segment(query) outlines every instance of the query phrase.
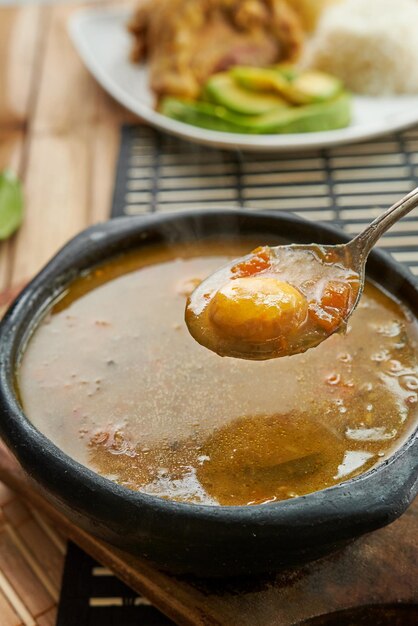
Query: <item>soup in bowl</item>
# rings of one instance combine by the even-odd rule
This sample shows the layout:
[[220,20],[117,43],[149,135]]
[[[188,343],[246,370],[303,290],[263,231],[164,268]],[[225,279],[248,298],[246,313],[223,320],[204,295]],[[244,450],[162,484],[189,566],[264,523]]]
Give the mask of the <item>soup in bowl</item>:
[[371,257],[369,283],[345,334],[335,335],[304,354],[259,363],[219,357],[194,341],[183,322],[187,298],[198,283],[220,266],[260,245],[273,245],[284,241],[330,243],[343,240],[336,231],[285,216],[226,211],[117,221],[90,229],[70,243],[24,292],[2,323],[1,387],[4,437],[30,474],[45,488],[50,498],[83,527],[120,546],[172,570],[214,575],[267,571],[320,556],[364,532],[385,524],[402,512],[416,487],[417,462],[416,439],[418,377],[417,324],[414,309],[418,292],[406,272],[379,252]]

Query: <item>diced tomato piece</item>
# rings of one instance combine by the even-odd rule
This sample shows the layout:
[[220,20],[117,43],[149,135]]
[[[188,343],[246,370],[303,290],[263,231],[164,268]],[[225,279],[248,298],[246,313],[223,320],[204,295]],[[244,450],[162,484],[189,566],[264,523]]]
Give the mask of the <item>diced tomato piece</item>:
[[320,326],[328,333],[334,332],[340,325],[347,313],[350,305],[351,289],[350,284],[340,281],[330,281],[324,289],[320,302],[311,302],[309,306],[309,315],[314,322]]
[[325,309],[332,308],[337,309],[344,315],[347,313],[349,305],[351,292],[351,286],[347,283],[336,281],[330,281],[324,291],[321,300],[321,306]]
[[330,307],[323,308],[318,303],[310,303],[308,311],[309,316],[315,323],[323,328],[326,332],[330,334],[334,332],[342,322],[344,315],[338,309]]
[[231,271],[235,274],[237,278],[252,276],[268,269],[271,264],[270,253],[268,249],[269,248],[261,247],[255,249],[251,258],[234,266]]

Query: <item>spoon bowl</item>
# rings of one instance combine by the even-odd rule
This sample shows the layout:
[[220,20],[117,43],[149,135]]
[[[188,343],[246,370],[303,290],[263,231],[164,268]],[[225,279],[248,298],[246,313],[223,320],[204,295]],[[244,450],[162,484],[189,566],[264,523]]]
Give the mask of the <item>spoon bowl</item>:
[[344,332],[349,318],[357,306],[364,288],[366,261],[371,250],[380,237],[398,220],[418,205],[418,187],[386,211],[350,242],[333,246],[301,245],[264,246],[241,258],[233,261],[218,270],[198,285],[189,298],[186,307],[185,320],[191,334],[197,342],[220,355],[251,360],[264,360],[297,354],[316,346],[336,332]]
[[[265,360],[299,353],[316,346],[333,332],[344,329],[349,314],[358,302],[362,276],[352,268],[349,250],[346,245],[328,246],[292,244],[272,247],[264,247],[222,267],[197,287],[188,300],[185,317],[190,333],[201,344],[222,356],[229,356],[251,360]],[[323,313],[324,318],[318,324],[316,316],[322,313],[314,308],[329,286],[349,285],[340,311],[335,307]],[[282,289],[290,283],[296,292],[294,302]],[[275,284],[279,287],[279,299],[272,292]],[[220,299],[225,290],[231,288],[227,298]],[[256,305],[250,306],[255,298]],[[252,288],[246,290],[246,283]],[[283,299],[286,309],[283,313]]]

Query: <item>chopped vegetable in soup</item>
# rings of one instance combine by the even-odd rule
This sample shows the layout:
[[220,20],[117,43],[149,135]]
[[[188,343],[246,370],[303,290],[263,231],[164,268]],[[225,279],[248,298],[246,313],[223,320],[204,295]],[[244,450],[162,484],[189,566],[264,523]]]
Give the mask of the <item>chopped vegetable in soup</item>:
[[[174,247],[152,247],[122,256],[78,279],[55,304],[33,334],[18,370],[18,382],[23,408],[34,425],[70,456],[106,477],[126,487],[173,500],[212,505],[240,505],[265,503],[291,498],[337,484],[370,469],[390,455],[415,428],[418,396],[417,325],[409,311],[369,283],[344,335],[338,333],[304,354],[263,362],[222,358],[199,345],[190,335],[183,320],[186,300],[197,284],[221,265],[252,248],[254,242],[243,241],[205,242]],[[268,290],[279,300],[285,324],[294,324],[288,308],[300,310],[300,316],[311,315],[305,293],[275,282]],[[237,314],[226,290],[218,311],[211,312],[219,325],[230,325],[238,335],[247,327],[246,312]],[[334,279],[321,290],[321,311],[344,309],[350,294]],[[238,267],[238,280],[256,280],[255,274],[265,261],[261,253],[254,266]],[[267,312],[264,326],[251,332],[265,334],[276,332]],[[318,312],[319,324],[332,324],[332,320]]]
[[271,359],[300,353],[319,344],[330,335],[344,327],[347,318],[357,301],[359,292],[359,275],[347,264],[344,249],[331,251],[320,246],[300,246],[260,247],[237,263],[233,262],[219,269],[197,287],[189,297],[186,308],[186,322],[193,337],[201,344],[222,356],[259,360]]

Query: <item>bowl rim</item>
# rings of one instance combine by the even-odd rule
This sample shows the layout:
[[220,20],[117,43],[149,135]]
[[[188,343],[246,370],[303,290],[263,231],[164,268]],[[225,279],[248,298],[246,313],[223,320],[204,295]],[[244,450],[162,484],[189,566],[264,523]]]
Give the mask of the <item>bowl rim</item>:
[[[74,269],[74,258],[87,269],[114,256],[118,252],[111,247],[131,237],[139,248],[142,234],[188,223],[199,227],[207,221],[220,224],[220,235],[225,225],[221,222],[231,217],[231,222],[255,222],[260,234],[265,226],[285,226],[283,235],[286,239],[287,228],[311,230],[334,242],[343,242],[349,239],[341,230],[329,224],[313,223],[293,214],[218,207],[220,209],[200,210],[117,218],[90,227],[75,236],[60,250],[22,291],[10,306],[0,324],[0,433],[27,472],[61,499],[66,500],[61,491],[71,490],[74,507],[86,511],[86,495],[95,494],[98,512],[89,504],[89,515],[104,515],[102,506],[109,498],[132,506],[139,512],[162,516],[227,522],[235,530],[246,523],[286,528],[291,527],[308,528],[312,531],[318,520],[330,525],[344,521],[354,524],[379,526],[398,517],[408,506],[418,491],[418,427],[389,458],[363,474],[333,486],[292,499],[257,505],[221,506],[178,502],[131,490],[100,475],[67,455],[31,423],[21,408],[15,388],[15,373],[19,355],[24,352],[26,342],[53,297],[79,273],[80,269]],[[417,300],[415,313],[418,317],[418,285],[410,272],[381,250],[374,250],[369,259],[379,265],[383,264],[411,288]],[[98,261],[95,256],[103,245],[103,259]]]

